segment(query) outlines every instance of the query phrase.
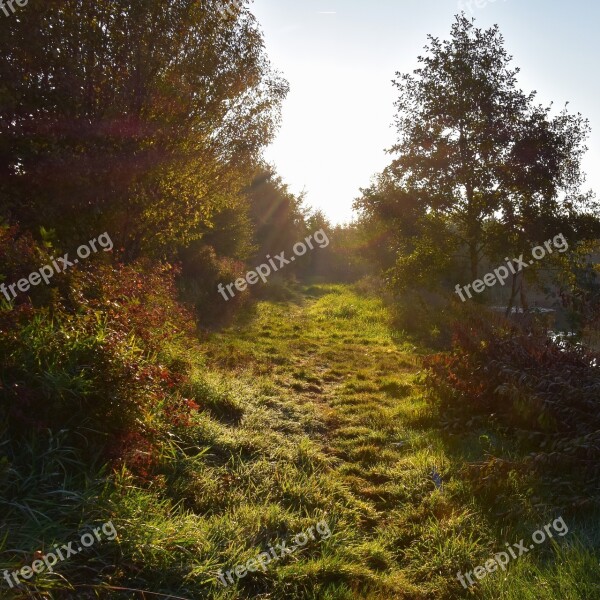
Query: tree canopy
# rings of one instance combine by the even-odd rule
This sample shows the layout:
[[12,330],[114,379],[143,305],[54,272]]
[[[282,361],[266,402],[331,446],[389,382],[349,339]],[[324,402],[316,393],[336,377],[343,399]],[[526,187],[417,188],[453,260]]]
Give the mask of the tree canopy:
[[535,105],[535,91],[525,95],[517,86],[518,69],[511,66],[512,57],[506,51],[498,26],[485,30],[479,29],[463,15],[456,16],[449,39],[443,41],[430,35],[425,55],[419,57],[420,67],[410,74],[398,74],[394,83],[399,93],[396,122],[399,141],[389,150],[396,158],[355,204],[365,215],[385,226],[391,214],[398,235],[391,235],[400,254],[395,274],[396,282],[438,281],[455,261],[465,259],[472,279],[477,279],[482,259],[537,244],[549,235],[556,235],[559,221],[577,238],[598,233],[589,229],[590,221],[582,218],[591,208],[592,195],[580,192],[584,177],[579,167],[589,126],[580,115],[570,115],[565,108],[558,116],[552,116],[551,108]]
[[0,48],[3,58],[0,68],[0,191],[4,216],[35,229],[42,225],[55,229],[64,242],[90,229],[110,228],[118,242],[133,257],[143,250],[162,254],[198,238],[217,212],[235,204],[239,192],[251,181],[263,148],[270,142],[278,123],[280,103],[287,93],[287,83],[272,70],[264,52],[262,35],[252,14],[239,6],[233,18],[223,19],[216,1],[175,0],[166,4],[162,1],[104,0],[50,0],[31,10],[22,10],[4,23],[0,32]]

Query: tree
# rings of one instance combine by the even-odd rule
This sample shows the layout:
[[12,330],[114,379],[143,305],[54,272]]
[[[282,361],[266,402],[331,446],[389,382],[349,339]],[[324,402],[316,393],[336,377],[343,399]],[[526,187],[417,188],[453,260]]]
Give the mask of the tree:
[[396,263],[399,254],[407,254],[414,251],[414,246],[410,242],[420,234],[420,221],[425,215],[425,208],[415,195],[411,194],[401,187],[390,168],[386,168],[383,172],[375,177],[372,185],[367,188],[361,189],[361,196],[355,200],[353,208],[361,213],[360,225],[364,229],[368,242],[366,250],[371,260],[386,270],[391,269]]
[[36,230],[41,225],[56,229],[63,244],[78,241],[92,230],[108,229],[132,257],[141,252],[172,254],[175,247],[199,238],[216,213],[236,203],[240,189],[249,183],[264,146],[270,142],[278,123],[280,103],[287,91],[287,83],[269,68],[257,22],[248,10],[238,7],[233,18],[223,19],[217,1],[177,0],[166,3],[161,0],[50,0],[39,5],[29,4],[3,23],[0,33],[0,141],[0,212]]
[[295,243],[302,240],[306,234],[306,225],[305,221],[306,211],[302,206],[304,200],[302,195],[296,196],[289,191],[288,187],[276,174],[273,168],[268,166],[263,166],[258,169],[252,182],[246,191],[250,207],[250,216],[254,225],[257,248],[255,258],[264,259],[266,254],[275,255],[284,250],[290,249]]
[[512,285],[506,313],[512,309],[515,298],[519,293],[522,309],[528,308],[525,286],[526,278],[536,279],[539,271],[547,271],[552,261],[564,274],[582,268],[589,243],[600,236],[600,222],[596,216],[598,207],[592,192],[580,193],[586,177],[581,170],[581,160],[586,150],[585,141],[589,132],[589,123],[579,115],[569,115],[565,108],[557,117],[551,118],[551,107],[534,106],[521,124],[510,157],[511,169],[506,170],[502,186],[504,193],[501,210],[489,228],[492,245],[492,255],[499,259],[509,254],[516,256],[529,253],[530,249],[561,233],[572,242],[570,255],[549,257],[544,263],[512,275]]
[[500,251],[499,237],[504,237],[504,251],[536,240],[565,219],[577,219],[589,199],[577,193],[582,180],[579,166],[588,124],[578,115],[569,115],[565,111],[553,120],[549,109],[534,105],[535,92],[525,95],[517,86],[518,69],[512,67],[497,25],[485,31],[476,28],[463,14],[456,17],[449,40],[443,41],[430,36],[425,55],[417,58],[422,65],[411,74],[398,74],[394,84],[399,92],[396,123],[400,139],[389,151],[397,156],[372,187],[364,191],[356,206],[385,224],[387,214],[395,215],[392,223],[401,222],[402,239],[396,236],[400,256],[396,264],[396,281],[441,279],[464,250],[471,279],[478,279],[480,261]]

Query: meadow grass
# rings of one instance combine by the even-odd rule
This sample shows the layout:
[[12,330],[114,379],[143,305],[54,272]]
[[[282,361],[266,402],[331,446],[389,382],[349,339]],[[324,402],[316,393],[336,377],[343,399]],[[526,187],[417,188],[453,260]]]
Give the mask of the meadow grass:
[[[491,452],[509,458],[515,448],[485,424],[475,422],[458,435],[447,434],[420,381],[420,354],[427,353],[390,328],[388,310],[377,297],[356,293],[349,285],[313,285],[285,301],[260,300],[228,328],[205,335],[198,345],[166,345],[158,361],[183,364],[193,375],[183,393],[201,405],[186,428],[167,432],[161,444],[154,478],[143,484],[126,467],[110,474],[90,464],[82,465],[66,442],[51,436],[20,448],[12,447],[6,434],[0,442],[8,461],[0,464],[3,528],[0,540],[0,570],[27,564],[43,538],[46,544],[67,542],[88,523],[114,522],[119,539],[99,544],[17,590],[2,590],[2,598],[173,598],[374,599],[448,599],[470,597],[486,599],[557,598],[599,598],[597,515],[563,514],[571,532],[556,543],[544,544],[509,565],[507,573],[494,573],[466,592],[456,579],[456,572],[469,570],[558,516],[550,498],[537,498],[534,484],[511,473],[501,484],[475,486],[464,474],[465,462],[477,462]],[[279,541],[287,541],[324,519],[333,533],[327,540],[311,540],[303,549],[223,588],[217,573],[235,568]]]

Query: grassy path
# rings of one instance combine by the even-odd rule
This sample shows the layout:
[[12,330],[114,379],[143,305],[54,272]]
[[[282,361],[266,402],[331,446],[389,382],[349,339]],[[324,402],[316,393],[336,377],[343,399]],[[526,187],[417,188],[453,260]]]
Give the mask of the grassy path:
[[[444,434],[434,408],[423,398],[424,388],[418,384],[421,351],[392,332],[386,310],[378,298],[357,294],[346,286],[325,285],[309,287],[296,301],[258,303],[240,324],[208,337],[205,363],[227,382],[204,429],[214,464],[204,470],[202,507],[209,510],[208,540],[202,571],[214,581],[215,567],[228,571],[254,557],[276,541],[289,541],[321,520],[326,522],[332,536],[311,541],[286,557],[270,563],[265,571],[251,572],[228,587],[215,586],[210,598],[245,598],[321,600],[375,599],[449,600],[469,597],[485,600],[591,600],[600,597],[597,555],[588,549],[599,545],[595,516],[561,513],[569,522],[569,537],[549,539],[510,562],[506,571],[490,572],[467,591],[455,576],[470,571],[520,539],[531,540],[532,533],[558,516],[549,497],[541,500],[535,482],[510,471],[503,478],[471,480],[465,473],[465,464],[481,461],[491,453],[509,461],[515,452],[514,441],[480,421],[469,423],[457,434]],[[231,388],[232,373],[237,387]]]
[[[442,431],[442,421],[419,383],[420,351],[390,329],[387,311],[378,298],[356,293],[348,286],[324,285],[310,287],[292,301],[260,301],[233,326],[205,337],[200,343],[183,336],[164,344],[159,361],[187,374],[173,393],[187,410],[175,413],[166,426],[163,412],[178,404],[159,405],[145,417],[162,434],[155,446],[137,448],[134,457],[152,465],[152,478],[139,478],[126,468],[82,478],[86,466],[71,447],[56,439],[47,447],[36,441],[14,453],[10,499],[12,529],[20,533],[9,546],[27,548],[25,562],[33,554],[29,538],[40,539],[40,524],[30,517],[31,507],[43,508],[46,539],[66,541],[91,523],[113,522],[119,537],[112,542],[99,544],[61,564],[59,574],[44,573],[36,579],[37,595],[22,589],[0,589],[0,599],[51,598],[181,598],[187,600],[398,600],[452,600],[469,597],[484,600],[595,600],[599,598],[597,513],[570,510],[523,471],[510,470],[471,477],[466,467],[492,456],[505,466],[517,455],[516,443],[484,417],[461,423],[460,430]],[[507,571],[491,573],[467,591],[456,579],[457,571],[471,572],[509,544],[527,538],[560,514],[571,529],[566,538],[547,540],[511,562]],[[77,479],[67,475],[66,465],[74,463]],[[66,501],[56,502],[58,484]],[[57,484],[57,474],[65,471],[64,482]],[[5,567],[23,566],[14,560]]]
[[[322,518],[328,522],[332,534],[329,539],[311,543],[289,557],[269,566],[267,573],[251,573],[223,592],[223,597],[308,598],[450,598],[460,596],[455,574],[459,563],[470,557],[474,542],[464,530],[476,530],[474,512],[467,507],[454,505],[443,489],[448,464],[438,438],[422,424],[427,420],[427,407],[412,384],[419,367],[415,348],[391,337],[386,311],[378,299],[358,296],[344,286],[319,286],[307,289],[307,296],[296,302],[261,302],[243,324],[210,336],[206,363],[224,371],[234,370],[253,398],[232,434],[248,443],[236,466],[240,480],[253,492],[246,501],[243,518],[247,535],[235,535],[242,548],[231,559],[230,568],[261,551],[266,539],[286,539]],[[224,514],[223,519],[239,518],[239,507]]]

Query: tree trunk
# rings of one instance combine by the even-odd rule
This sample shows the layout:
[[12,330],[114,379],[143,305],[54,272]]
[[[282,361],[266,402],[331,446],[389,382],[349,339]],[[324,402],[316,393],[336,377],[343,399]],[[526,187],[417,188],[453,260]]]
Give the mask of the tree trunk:
[[478,279],[478,243],[480,231],[479,224],[476,217],[476,211],[473,185],[469,182],[466,186],[467,202],[467,238],[469,250],[470,266],[472,281]]
[[516,285],[518,277],[518,273],[512,275],[512,280],[511,293],[505,315],[507,317],[509,316],[513,307],[514,300],[517,292],[517,285]]
[[478,279],[478,260],[477,241],[469,243],[469,247],[470,265],[472,281]]
[[521,275],[520,296],[521,306],[523,310],[523,314],[529,308],[527,299],[525,291],[525,274],[526,273],[522,272]]

